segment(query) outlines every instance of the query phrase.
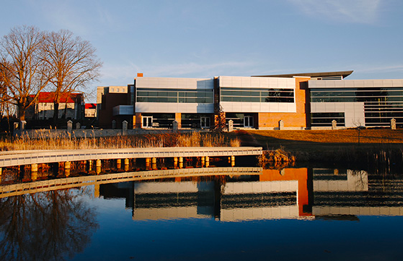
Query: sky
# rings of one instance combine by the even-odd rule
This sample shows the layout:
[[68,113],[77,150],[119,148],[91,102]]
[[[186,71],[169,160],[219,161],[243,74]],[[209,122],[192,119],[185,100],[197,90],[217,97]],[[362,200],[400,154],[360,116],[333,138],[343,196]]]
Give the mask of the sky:
[[403,1],[399,0],[206,0],[53,0],[3,0],[0,21],[0,36],[8,35],[11,28],[25,25],[35,26],[44,31],[55,31],[66,29],[88,41],[97,49],[96,54],[103,64],[99,81],[92,83],[94,89],[98,86],[125,86],[131,83],[138,73],[143,73],[145,77],[182,77],[211,78],[215,76],[244,76],[273,74],[354,70],[353,74],[346,79],[403,79]]

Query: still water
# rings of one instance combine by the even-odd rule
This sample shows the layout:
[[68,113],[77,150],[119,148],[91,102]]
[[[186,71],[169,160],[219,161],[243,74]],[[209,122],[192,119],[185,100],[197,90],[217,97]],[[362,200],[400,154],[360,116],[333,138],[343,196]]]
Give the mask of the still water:
[[403,250],[403,174],[374,174],[361,170],[318,168],[288,168],[281,170],[265,170],[259,175],[195,177],[101,184],[0,198],[0,260],[297,260],[402,260]]

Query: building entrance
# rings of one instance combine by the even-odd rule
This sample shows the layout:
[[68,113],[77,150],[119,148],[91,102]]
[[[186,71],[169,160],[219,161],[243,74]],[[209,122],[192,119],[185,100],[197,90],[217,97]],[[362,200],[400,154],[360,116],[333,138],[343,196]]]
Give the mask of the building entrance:
[[245,116],[244,119],[244,127],[251,128],[252,128],[254,124],[253,120],[253,116]]
[[201,117],[200,120],[200,127],[203,128],[210,128],[210,118],[208,117]]
[[142,116],[142,128],[149,128],[153,127],[153,116]]

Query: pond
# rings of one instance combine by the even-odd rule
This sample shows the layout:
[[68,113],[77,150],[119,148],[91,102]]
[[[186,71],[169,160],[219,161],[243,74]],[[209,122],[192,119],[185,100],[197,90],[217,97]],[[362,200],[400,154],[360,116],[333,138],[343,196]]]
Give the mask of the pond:
[[371,171],[343,169],[294,167],[280,170],[266,169],[259,174],[235,176],[231,175],[181,177],[165,179],[141,180],[110,184],[98,183],[86,186],[5,197],[0,199],[0,260],[297,260],[401,260],[403,237],[403,174],[382,174]]

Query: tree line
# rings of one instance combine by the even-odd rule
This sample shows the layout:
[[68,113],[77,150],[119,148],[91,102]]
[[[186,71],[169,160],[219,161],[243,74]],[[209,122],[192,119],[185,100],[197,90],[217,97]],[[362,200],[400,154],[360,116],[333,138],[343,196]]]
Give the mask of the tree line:
[[79,91],[83,92],[90,83],[96,80],[99,76],[102,63],[97,57],[95,53],[95,49],[89,42],[84,40],[67,30],[61,30],[57,32],[50,32],[42,31],[35,27],[31,26],[23,26],[10,29],[10,33],[4,36],[0,40],[0,119],[15,108],[19,120],[25,120],[27,109],[32,106],[37,102],[41,91],[47,90],[53,92],[52,98],[54,105],[54,120],[57,121],[60,101],[63,94],[75,92]]

